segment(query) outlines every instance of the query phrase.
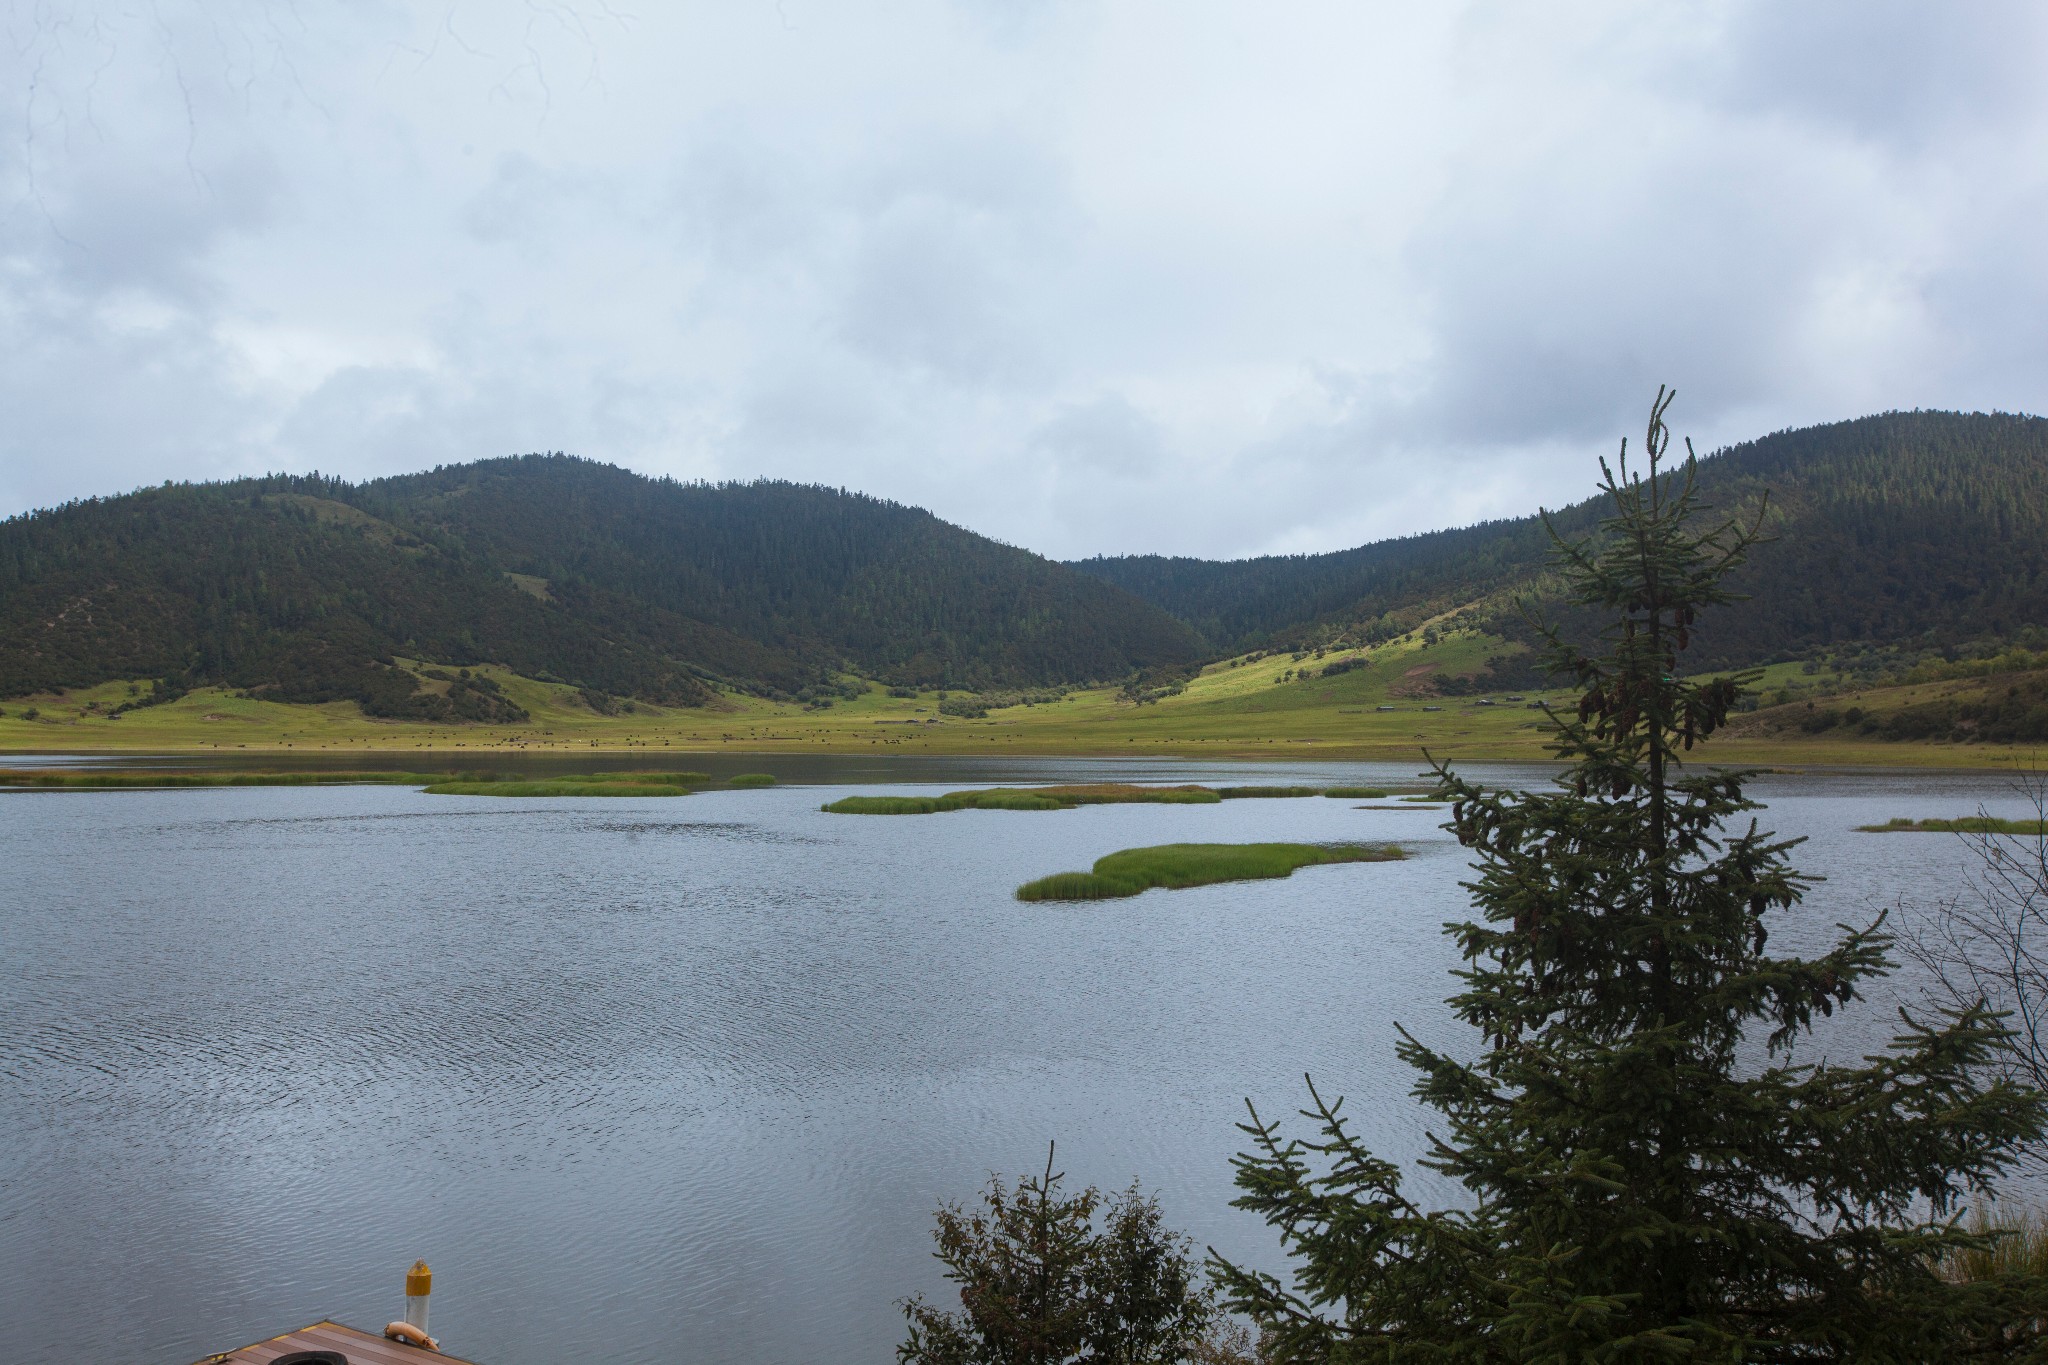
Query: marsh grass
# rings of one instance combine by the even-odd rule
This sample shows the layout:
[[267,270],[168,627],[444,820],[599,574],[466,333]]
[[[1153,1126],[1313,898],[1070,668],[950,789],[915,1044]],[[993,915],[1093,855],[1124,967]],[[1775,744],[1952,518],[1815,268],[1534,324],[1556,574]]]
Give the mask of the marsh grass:
[[[1196,785],[1164,787],[1117,783],[1098,783],[1023,789],[993,789],[997,791],[1024,791],[1071,805],[1141,803],[1162,804],[1214,804],[1223,798],[1213,789]],[[967,798],[986,794],[965,792],[956,794]]]
[[747,788],[768,787],[776,785],[776,779],[771,773],[742,773],[728,779],[727,785],[736,788]]
[[1300,867],[1336,863],[1392,861],[1407,857],[1405,851],[1394,845],[1261,843],[1255,844],[1175,844],[1119,851],[1097,860],[1091,871],[1059,873],[1024,884],[1015,893],[1017,899],[1027,901],[1079,901],[1131,897],[1153,887],[1175,889],[1226,882],[1287,877]]
[[821,806],[827,813],[881,815],[927,814],[966,809],[1042,811],[1071,809],[1081,805],[1133,803],[1180,804],[1213,804],[1222,799],[1215,790],[1199,786],[1151,787],[1132,784],[1085,784],[1036,788],[1000,788],[954,792],[938,796],[850,796]]
[[265,786],[384,785],[417,785],[441,780],[434,775],[402,772],[333,772],[303,773],[218,772],[200,773],[77,772],[32,770],[0,773],[0,788],[65,789],[122,789],[207,788]]
[[1024,810],[1029,811],[1071,809],[1078,803],[1067,801],[1025,790],[1012,790],[999,789],[985,792],[956,794],[959,805],[955,807],[989,810]]
[[1897,816],[1883,824],[1856,827],[1861,832],[1891,833],[1902,832],[1928,832],[2038,836],[2048,832],[2048,821],[2037,819],[2008,819],[1986,816],[1970,816],[1951,819],[1915,819]]
[[828,813],[863,815],[902,815],[931,813],[960,808],[955,804],[948,804],[945,798],[924,796],[869,796],[855,795],[822,805],[821,810]]
[[1333,798],[1362,799],[1383,799],[1389,796],[1389,792],[1384,789],[1360,786],[1335,786],[1322,790],[1322,796]]
[[572,797],[644,797],[688,795],[711,779],[709,774],[690,772],[615,772],[542,779],[502,778],[493,773],[460,773],[455,780],[439,779],[424,787],[425,794],[519,798]]
[[679,796],[692,794],[694,788],[672,784],[556,779],[541,781],[456,782],[437,782],[423,788],[425,794],[517,798],[568,797],[630,797]]
[[130,789],[321,786],[373,784],[419,786],[428,794],[515,797],[581,796],[682,796],[713,780],[709,774],[694,772],[613,772],[540,779],[511,778],[489,770],[434,774],[392,771],[139,773],[30,770],[0,773],[0,789]]
[[1303,786],[1228,786],[1215,789],[1221,799],[1274,798],[1296,798],[1320,796],[1325,792],[1322,788]]
[[1983,1281],[2007,1274],[2048,1275],[2048,1214],[2030,1210],[2002,1210],[1996,1216],[1980,1204],[1973,1212],[1968,1225],[1972,1233],[1990,1240],[1986,1246],[1948,1253],[1939,1264],[1939,1273],[1950,1282]]

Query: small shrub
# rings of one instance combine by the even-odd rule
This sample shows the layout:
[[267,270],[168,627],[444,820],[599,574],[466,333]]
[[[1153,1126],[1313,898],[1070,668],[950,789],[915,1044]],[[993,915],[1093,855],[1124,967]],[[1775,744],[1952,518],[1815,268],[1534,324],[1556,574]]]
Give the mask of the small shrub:
[[1107,1196],[1092,1186],[1074,1195],[1063,1193],[1049,1153],[1043,1176],[1019,1180],[1013,1188],[993,1176],[976,1209],[945,1202],[937,1211],[934,1239],[948,1279],[958,1286],[959,1309],[948,1312],[916,1296],[901,1302],[909,1333],[895,1354],[901,1365],[1047,1365],[1083,1361],[1136,1365],[1231,1359],[1238,1337],[1231,1335],[1190,1239],[1165,1227],[1159,1205],[1136,1185]]
[[165,679],[154,680],[149,694],[138,696],[139,688],[132,682],[127,688],[130,699],[116,706],[110,714],[117,716],[127,712],[174,701],[186,695],[187,689],[181,684]]

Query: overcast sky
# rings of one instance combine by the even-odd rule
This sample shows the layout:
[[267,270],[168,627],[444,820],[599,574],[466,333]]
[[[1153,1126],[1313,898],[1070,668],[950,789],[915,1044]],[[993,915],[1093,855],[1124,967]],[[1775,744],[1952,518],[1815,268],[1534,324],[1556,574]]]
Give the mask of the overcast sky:
[[1315,551],[1574,500],[1663,380],[1680,388],[1674,423],[1704,449],[1779,428],[1908,407],[2048,410],[2048,6],[2032,3],[1667,4],[909,3],[318,4],[247,0],[80,5],[24,0],[7,8],[0,145],[0,514],[159,481],[314,468],[356,479],[529,450],[558,449],[678,478],[791,478],[871,491],[1046,554]]

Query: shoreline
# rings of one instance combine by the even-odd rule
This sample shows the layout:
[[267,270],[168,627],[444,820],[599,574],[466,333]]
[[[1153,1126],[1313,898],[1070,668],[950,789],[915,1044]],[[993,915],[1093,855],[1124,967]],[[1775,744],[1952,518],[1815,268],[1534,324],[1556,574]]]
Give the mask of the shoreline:
[[[635,760],[653,766],[707,757],[966,760],[989,759],[1102,761],[1120,759],[1313,764],[1339,762],[1426,764],[1425,745],[1330,741],[1053,744],[1008,739],[895,747],[880,752],[871,744],[764,737],[743,742],[553,742],[478,738],[470,741],[298,744],[261,740],[199,745],[158,743],[27,746],[0,744],[0,762],[11,768],[31,768],[39,758],[61,766],[140,765],[151,760],[273,764],[281,760],[398,768],[429,758],[442,765],[467,761],[536,760],[552,766],[566,762]],[[1740,768],[1782,772],[1837,771],[1870,772],[2023,772],[2048,766],[2048,753],[2033,749],[1937,744],[1840,745],[1747,742],[1716,748],[1701,746],[1687,766],[1695,768]],[[1547,763],[1554,759],[1536,747],[1448,741],[1426,745],[1429,755],[1464,763]]]

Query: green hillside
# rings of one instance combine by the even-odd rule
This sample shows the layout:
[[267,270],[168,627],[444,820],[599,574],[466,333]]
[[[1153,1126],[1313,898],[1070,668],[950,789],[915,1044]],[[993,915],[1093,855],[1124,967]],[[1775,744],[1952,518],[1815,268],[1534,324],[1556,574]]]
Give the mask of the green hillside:
[[[1750,506],[1769,488],[1775,542],[1759,548],[1732,584],[1753,600],[1704,629],[1695,652],[1702,667],[1733,666],[1864,645],[1942,650],[1977,641],[2014,639],[2048,624],[2048,420],[2024,416],[1911,411],[1774,434],[1701,459],[1701,484],[1721,506]],[[1074,566],[1167,609],[1220,651],[1339,638],[1365,643],[1396,637],[1446,613],[1461,612],[1460,623],[1514,639],[1528,638],[1511,599],[1542,589],[1549,538],[1533,516],[1378,543],[1337,553],[1220,562],[1147,556],[1085,560]],[[1600,509],[1584,502],[1553,518],[1568,535],[1589,530]]]
[[[1175,699],[1162,713],[1253,719],[1536,685],[1517,601],[1532,596],[1569,630],[1585,625],[1549,598],[1546,531],[1535,516],[1413,537],[1331,554],[1224,562],[1137,557],[1062,565],[956,528],[921,510],[839,490],[782,483],[679,484],[561,455],[475,462],[356,486],[316,476],[165,486],[0,521],[0,699],[122,686],[109,710],[127,712],[198,688],[229,689],[269,702],[355,702],[369,718],[512,726],[564,703],[609,716],[618,697],[685,710],[739,694],[822,706],[860,693],[849,674],[895,689],[953,689],[948,714],[971,716],[1082,682],[1122,683],[1119,706]],[[1851,687],[1901,682],[1926,663],[1989,658],[2009,645],[2048,648],[2048,420],[2023,416],[1895,413],[1765,437],[1702,459],[1700,477],[1713,502],[1753,508],[1768,488],[1775,541],[1758,549],[1734,582],[1754,600],[1707,623],[1693,652],[1704,669],[1793,660]],[[1226,686],[1194,682],[1200,662],[1260,663]],[[1590,530],[1600,510],[1589,502],[1556,514],[1567,535]]]
[[770,483],[716,486],[653,480],[559,454],[488,461],[356,486],[315,476],[159,487],[0,521],[0,697],[138,678],[166,679],[162,693],[219,683],[283,701],[357,700],[373,716],[509,721],[517,708],[476,681],[452,676],[445,691],[391,665],[397,655],[454,668],[491,662],[525,676],[588,688],[597,707],[614,694],[685,706],[708,701],[719,684],[766,696],[807,698],[848,670],[902,685],[1019,686],[1122,677],[1137,669],[1185,664],[1200,654],[1195,634],[1163,612],[1071,569],[959,529],[917,509],[829,489]]

